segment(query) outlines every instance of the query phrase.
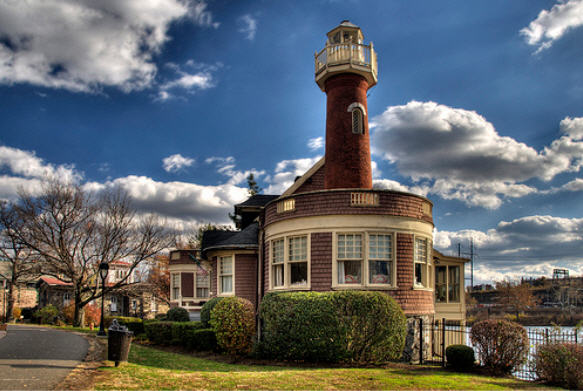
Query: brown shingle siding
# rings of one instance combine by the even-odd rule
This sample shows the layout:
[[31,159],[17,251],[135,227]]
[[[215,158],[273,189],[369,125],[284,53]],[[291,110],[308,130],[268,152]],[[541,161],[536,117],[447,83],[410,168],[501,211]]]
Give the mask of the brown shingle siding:
[[314,291],[327,291],[331,290],[332,282],[332,233],[311,233],[311,289]]
[[257,255],[249,254],[235,254],[235,276],[236,280],[235,285],[235,292],[236,296],[244,298],[250,301],[256,306],[257,278]]

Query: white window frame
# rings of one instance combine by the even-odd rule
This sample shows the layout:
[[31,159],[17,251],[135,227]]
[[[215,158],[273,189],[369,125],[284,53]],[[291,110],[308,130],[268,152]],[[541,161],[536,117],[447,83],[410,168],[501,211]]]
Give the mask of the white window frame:
[[[458,264],[440,264],[435,266],[435,280],[434,284],[435,298],[435,304],[462,304],[462,282],[463,276],[462,271],[463,266]],[[437,281],[438,277],[437,270],[438,267],[445,267],[445,301],[437,301],[437,296],[438,292],[437,287]],[[458,300],[454,301],[450,300],[450,286],[455,286],[452,282],[450,278],[450,268],[458,268],[458,279],[457,283],[458,291]]]
[[[433,282],[430,275],[431,257],[431,250],[432,246],[431,239],[425,236],[414,235],[413,244],[414,250],[413,261],[414,265],[413,274],[413,285],[415,289],[433,289]],[[418,241],[425,241],[425,260],[423,261],[419,258]],[[417,283],[417,265],[421,265],[419,267],[421,271],[421,283]]]
[[[194,285],[194,298],[197,299],[206,299],[210,297],[211,281],[211,277],[210,272],[200,266],[197,265],[196,268],[197,269],[194,273]],[[207,286],[199,288],[199,284],[198,277],[199,276],[198,269],[202,269],[208,273],[207,277]],[[207,295],[205,296],[199,296],[198,293],[198,289],[207,289]]]
[[[217,257],[217,286],[218,296],[235,296],[235,254],[229,255],[223,255]],[[222,291],[221,277],[231,276],[232,285],[232,290],[227,292]],[[228,257],[231,261],[231,265],[232,269],[230,274],[224,274],[221,270],[222,266],[222,262],[227,260]]]
[[[171,275],[171,301],[179,301],[182,299],[181,282],[181,272],[172,272]],[[177,295],[174,294],[177,293]]]
[[[270,264],[269,273],[270,288],[274,290],[303,290],[310,289],[311,283],[311,248],[310,233],[302,234],[276,237],[270,240]],[[306,284],[291,284],[291,268],[293,263],[306,263]],[[304,237],[306,242],[305,251],[305,260],[292,260],[290,253],[290,245],[295,239],[299,239]],[[274,250],[276,242],[283,244],[283,262],[276,263],[274,262],[275,254]],[[275,268],[283,268],[283,285],[275,285]]]
[[[365,287],[384,290],[394,289],[397,287],[396,242],[396,231],[375,231],[342,231],[334,232],[333,237],[333,250],[332,285],[334,289],[345,289],[358,288],[360,289]],[[338,242],[340,235],[361,235],[361,258],[347,258],[339,259]],[[361,261],[361,283],[343,283],[339,282],[339,262],[344,261]],[[383,235],[390,236],[391,245],[390,254],[390,258],[371,258],[370,243],[371,239],[371,235]],[[370,263],[375,261],[390,262],[390,283],[375,283],[370,280]]]

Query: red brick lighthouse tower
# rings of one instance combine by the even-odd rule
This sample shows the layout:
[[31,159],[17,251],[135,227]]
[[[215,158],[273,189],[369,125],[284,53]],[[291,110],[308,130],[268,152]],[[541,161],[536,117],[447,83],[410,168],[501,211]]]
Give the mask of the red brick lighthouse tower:
[[343,21],[340,25],[329,32],[326,46],[320,53],[316,53],[316,64],[315,75],[317,84],[327,95],[325,170],[324,189],[360,188],[372,189],[372,176],[367,104],[367,90],[377,83],[377,62],[372,43],[368,46],[363,43],[364,37],[360,28],[348,21]]

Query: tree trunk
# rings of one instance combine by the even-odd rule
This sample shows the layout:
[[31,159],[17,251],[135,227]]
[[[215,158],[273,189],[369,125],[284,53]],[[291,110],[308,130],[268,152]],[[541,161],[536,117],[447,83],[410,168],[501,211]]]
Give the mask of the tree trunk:
[[7,298],[6,317],[5,322],[7,323],[11,321],[13,318],[13,312],[15,300],[14,297],[14,284],[10,283],[8,283],[8,290],[6,300]]
[[83,307],[81,301],[80,292],[76,289],[75,288],[74,297],[74,315],[73,326],[78,327],[83,327]]

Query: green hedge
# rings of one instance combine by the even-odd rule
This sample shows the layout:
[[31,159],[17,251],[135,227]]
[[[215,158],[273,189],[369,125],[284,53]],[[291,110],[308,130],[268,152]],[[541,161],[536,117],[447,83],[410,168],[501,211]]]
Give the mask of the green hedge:
[[205,328],[207,329],[203,329],[191,330],[187,331],[185,337],[185,345],[189,350],[202,351],[214,351],[218,350],[218,347],[216,337],[214,331],[211,329]]
[[223,299],[215,305],[211,312],[210,323],[215,334],[218,346],[231,355],[244,355],[248,354],[252,351],[253,347],[255,332],[255,312],[253,304],[249,300],[239,297],[229,297]]
[[221,297],[214,297],[204,304],[201,309],[200,314],[201,321],[205,327],[210,327],[210,315],[212,310],[216,305],[219,302],[224,298]]
[[104,319],[104,326],[107,330],[111,325],[114,319],[118,319],[118,325],[125,326],[136,335],[142,334],[145,332],[143,319],[134,317],[108,316],[105,316]]
[[166,314],[166,320],[171,321],[182,322],[186,322],[190,321],[189,314],[189,312],[185,309],[181,307],[174,307],[169,310]]
[[145,332],[149,340],[155,344],[164,345],[168,345],[172,343],[172,326],[175,322],[162,321],[160,322],[148,322],[144,324]]
[[172,322],[171,330],[172,338],[170,342],[174,345],[184,345],[187,338],[187,334],[191,331],[198,330],[204,328],[201,321],[193,321],[191,322]]
[[260,309],[260,317],[263,323],[262,338],[258,347],[258,353],[266,357],[289,360],[338,362],[347,361],[362,363],[375,363],[400,359],[405,342],[406,328],[406,319],[400,306],[389,296],[380,292],[356,291],[342,291],[321,293],[313,292],[269,293],[264,297]]

